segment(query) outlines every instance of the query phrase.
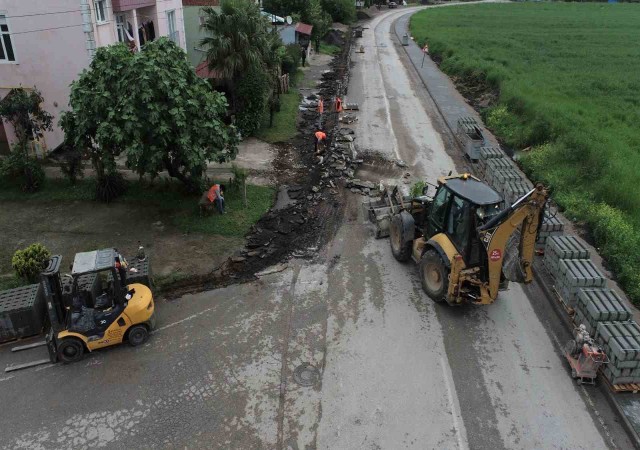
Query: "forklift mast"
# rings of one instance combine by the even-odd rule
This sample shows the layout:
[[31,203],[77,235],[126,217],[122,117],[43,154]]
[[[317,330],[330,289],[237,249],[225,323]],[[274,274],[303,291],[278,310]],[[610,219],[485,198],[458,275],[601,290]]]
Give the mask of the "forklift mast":
[[62,285],[59,272],[62,259],[62,255],[55,255],[50,259],[46,268],[41,274],[41,283],[46,301],[48,314],[52,330],[56,333],[62,330],[66,317],[62,297]]

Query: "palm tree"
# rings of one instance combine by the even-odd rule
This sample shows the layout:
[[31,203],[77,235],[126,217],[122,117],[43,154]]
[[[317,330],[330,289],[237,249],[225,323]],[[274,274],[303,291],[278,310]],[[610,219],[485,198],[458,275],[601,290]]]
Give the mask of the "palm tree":
[[201,40],[201,46],[205,47],[209,69],[216,72],[230,84],[231,91],[238,80],[249,68],[257,65],[264,66],[265,52],[269,46],[269,25],[267,20],[263,18],[257,5],[252,0],[224,0],[219,13],[210,7],[203,8],[207,18],[201,28],[207,32],[208,36]]

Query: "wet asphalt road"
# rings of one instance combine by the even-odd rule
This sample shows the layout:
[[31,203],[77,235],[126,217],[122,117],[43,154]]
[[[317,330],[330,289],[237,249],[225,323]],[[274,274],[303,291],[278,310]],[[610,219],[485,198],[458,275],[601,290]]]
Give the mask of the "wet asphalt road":
[[[514,285],[491,306],[454,308],[434,304],[422,293],[415,267],[394,261],[386,240],[374,240],[371,226],[364,220],[357,196],[350,197],[345,220],[332,242],[311,261],[291,260],[286,269],[250,283],[184,297],[158,306],[158,330],[143,348],[122,347],[96,353],[74,366],[44,366],[12,375],[0,375],[0,448],[114,448],[371,449],[630,448],[630,443],[597,392],[575,387],[559,354],[559,346],[567,337],[536,286]],[[403,158],[414,176],[431,178],[462,167],[458,155],[390,32],[392,20],[407,11],[401,10],[376,17],[364,34],[365,54],[356,54],[348,99],[360,103],[357,146]],[[33,359],[33,355],[11,355],[8,346],[0,347],[0,368],[13,361]],[[311,387],[296,383],[295,370],[306,363],[317,369],[298,377],[298,381],[318,379]]]

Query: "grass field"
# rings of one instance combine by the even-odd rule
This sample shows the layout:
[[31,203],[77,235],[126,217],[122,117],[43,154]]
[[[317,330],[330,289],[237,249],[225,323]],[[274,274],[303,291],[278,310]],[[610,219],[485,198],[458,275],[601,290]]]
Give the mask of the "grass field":
[[460,77],[465,83],[488,84],[499,91],[499,102],[483,112],[487,125],[508,145],[516,149],[534,147],[522,159],[523,166],[533,179],[543,181],[553,188],[556,200],[567,209],[568,216],[584,222],[591,230],[601,251],[627,291],[636,302],[640,302],[640,190],[637,173],[640,168],[640,51],[640,4],[568,3],[545,3],[492,4],[432,9],[415,14],[411,22],[412,34],[421,45],[427,40],[431,53],[442,59],[441,67],[446,73]]
[[[197,204],[200,196],[186,193],[179,182],[166,180],[158,180],[152,185],[140,182],[130,182],[124,195],[115,200],[114,203],[120,203],[152,205],[165,214],[169,221],[181,231],[187,233],[195,232],[233,237],[243,237],[249,229],[273,204],[275,197],[275,190],[270,187],[247,185],[247,208],[243,204],[243,196],[241,192],[227,187],[225,194],[225,206],[227,211],[226,215],[213,214],[200,218]],[[66,180],[49,179],[42,190],[31,194],[22,192],[19,188],[0,182],[0,202],[4,200],[11,201],[39,202],[43,203],[81,201],[94,202],[96,208],[108,208],[108,205],[94,201],[94,179],[86,179],[79,181],[76,186],[70,186]]]
[[254,133],[255,137],[269,143],[273,143],[284,142],[292,138],[297,134],[296,119],[300,102],[300,94],[296,88],[302,81],[304,74],[300,68],[290,77],[290,92],[280,95],[280,111],[274,114],[273,126],[269,127],[269,113],[265,114],[261,128]]

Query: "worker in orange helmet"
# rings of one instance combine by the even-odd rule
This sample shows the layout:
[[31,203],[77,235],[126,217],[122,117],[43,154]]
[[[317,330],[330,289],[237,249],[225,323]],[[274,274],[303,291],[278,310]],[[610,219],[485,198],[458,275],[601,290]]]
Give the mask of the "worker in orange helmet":
[[323,130],[321,129],[315,132],[315,152],[320,154],[319,149],[319,145],[325,141],[327,137]]
[[343,111],[342,102],[341,98],[338,96],[336,96],[335,103],[335,110],[338,114],[342,112]]
[[324,110],[324,103],[322,97],[319,97],[318,103],[317,106],[317,112],[321,115],[323,114]]

